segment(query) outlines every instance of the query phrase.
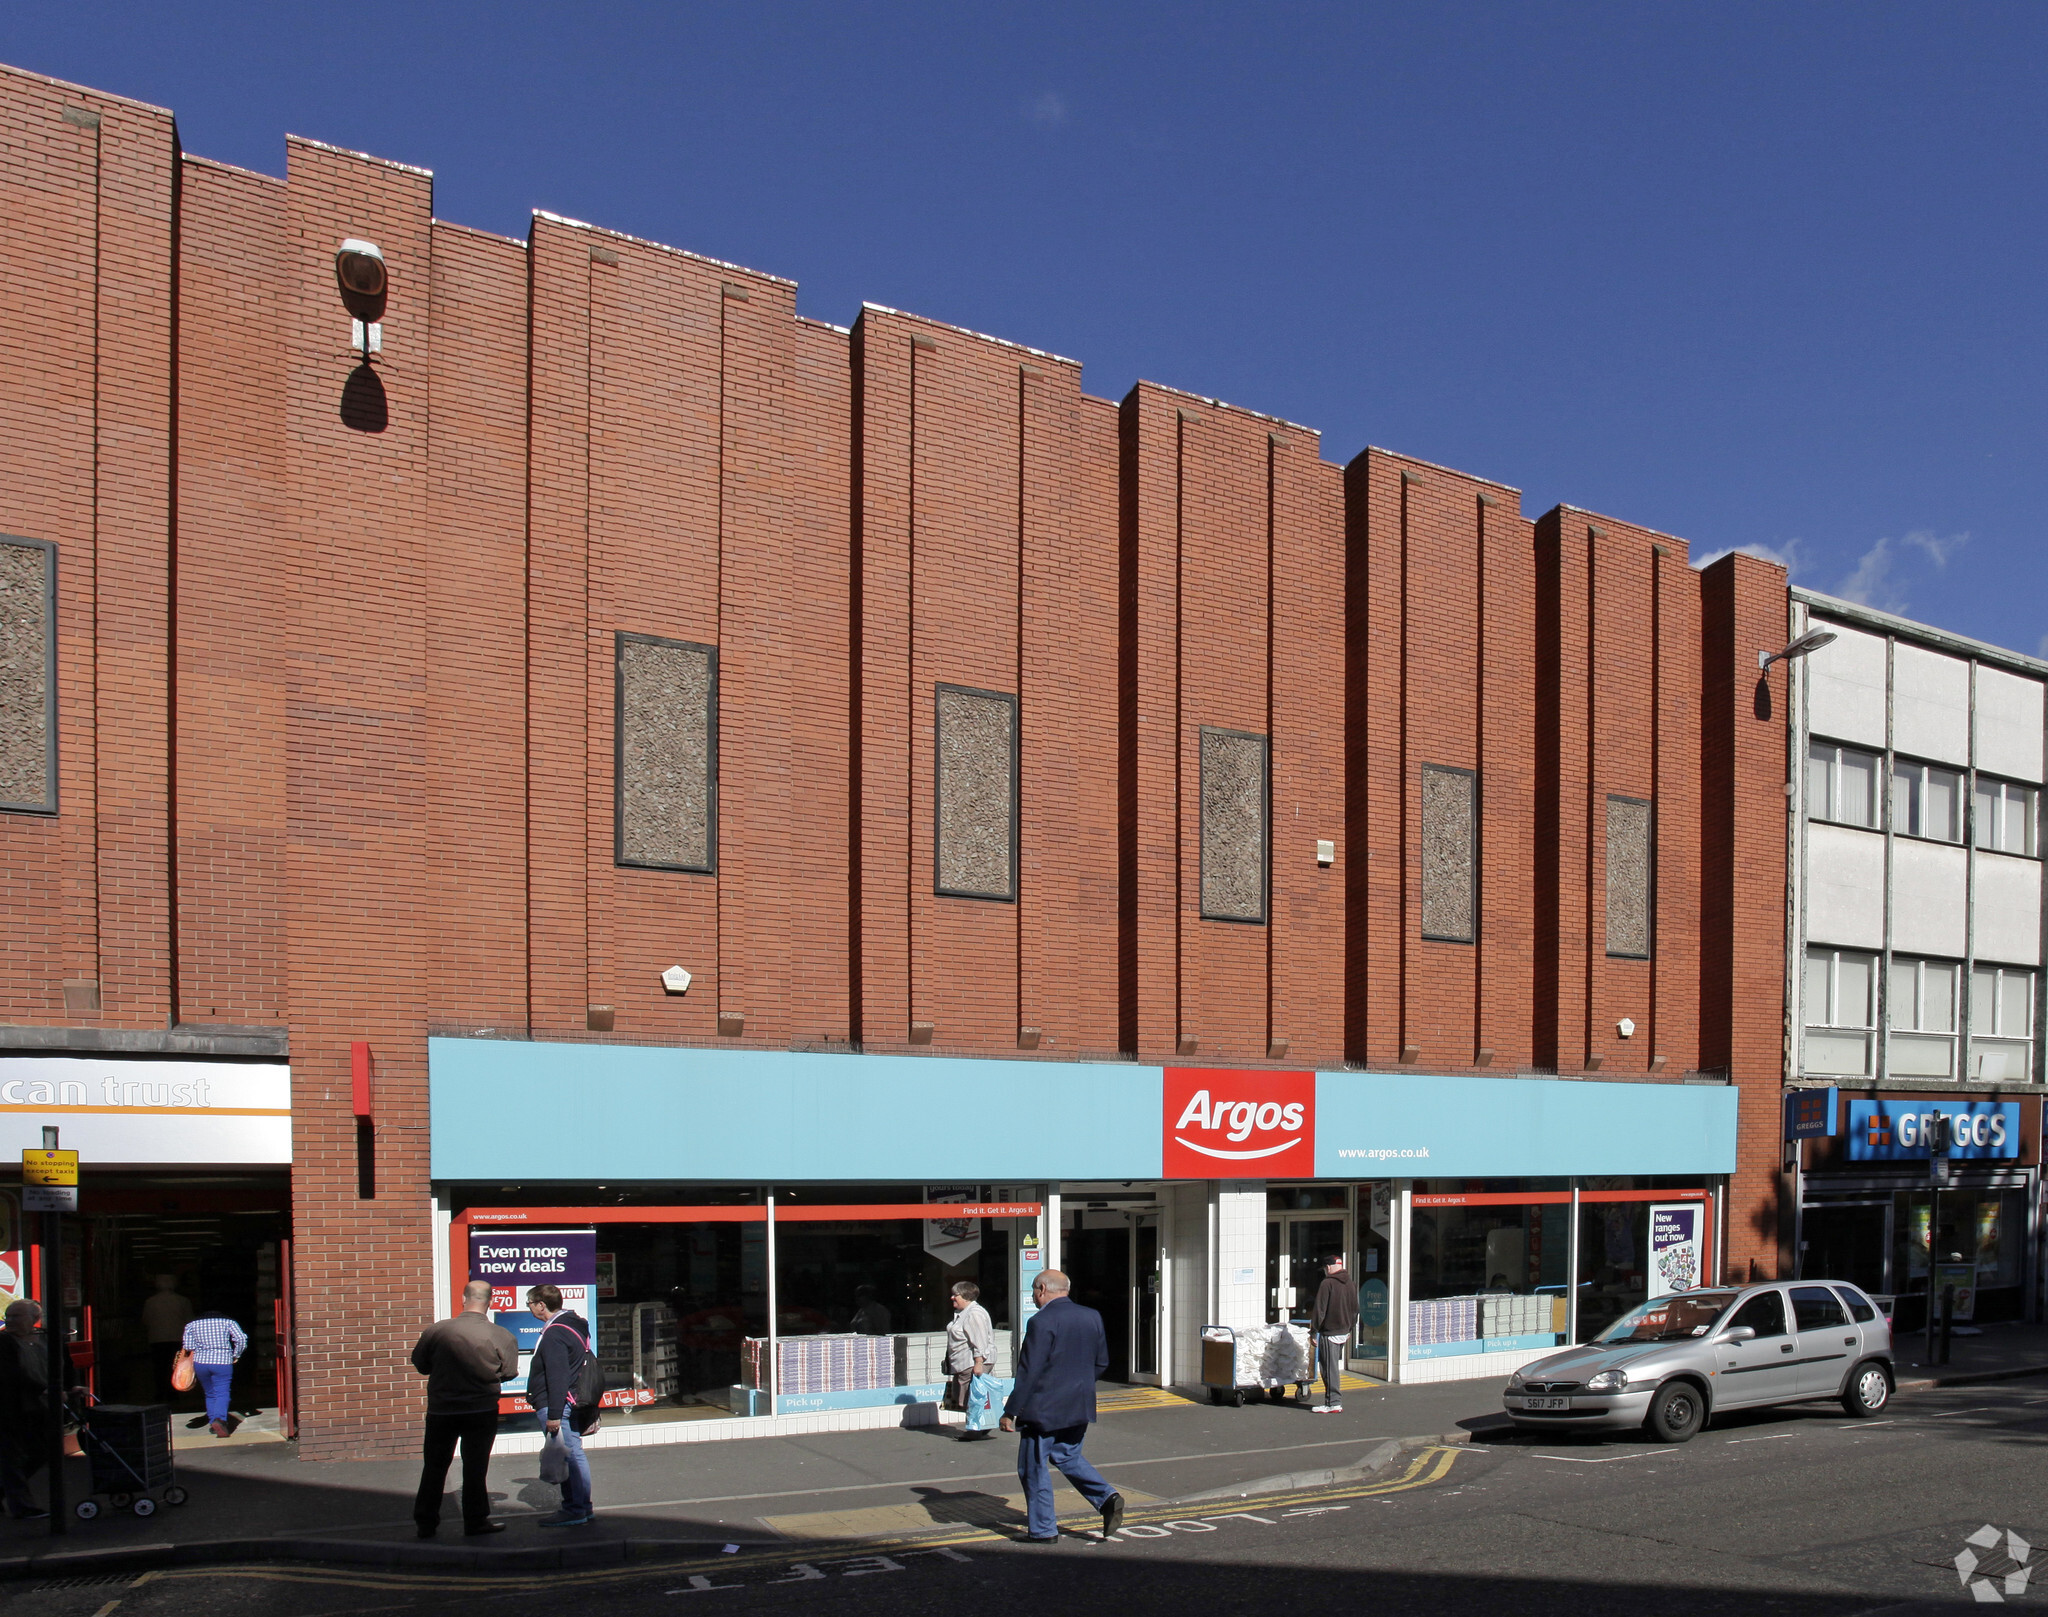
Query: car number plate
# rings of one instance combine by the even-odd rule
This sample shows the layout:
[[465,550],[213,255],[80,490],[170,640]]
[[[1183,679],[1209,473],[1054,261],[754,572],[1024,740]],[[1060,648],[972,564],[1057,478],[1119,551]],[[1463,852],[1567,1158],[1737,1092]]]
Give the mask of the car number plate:
[[1524,1408],[1534,1410],[1567,1410],[1570,1406],[1570,1400],[1565,1397],[1525,1397]]

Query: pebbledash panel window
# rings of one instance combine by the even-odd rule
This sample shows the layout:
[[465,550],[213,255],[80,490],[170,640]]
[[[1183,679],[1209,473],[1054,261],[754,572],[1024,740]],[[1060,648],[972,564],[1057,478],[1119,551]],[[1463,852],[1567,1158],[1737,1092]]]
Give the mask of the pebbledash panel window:
[[56,549],[50,542],[0,535],[0,810],[53,814],[57,808],[57,744],[55,658]]
[[1201,917],[1262,925],[1267,920],[1269,815],[1268,740],[1264,735],[1206,726],[1200,729],[1200,769]]
[[1654,818],[1650,801],[1611,794],[1607,799],[1606,912],[1606,953],[1611,957],[1648,960],[1651,956],[1654,933]]
[[939,683],[935,689],[935,787],[934,890],[937,895],[1014,902],[1017,890],[1019,701],[1015,695]]
[[717,838],[717,652],[714,646],[620,632],[616,637],[615,737],[615,860],[622,866],[715,873]]
[[1479,813],[1477,772],[1457,767],[1424,764],[1421,769],[1421,870],[1420,887],[1421,935],[1427,940],[1475,943],[1479,892]]

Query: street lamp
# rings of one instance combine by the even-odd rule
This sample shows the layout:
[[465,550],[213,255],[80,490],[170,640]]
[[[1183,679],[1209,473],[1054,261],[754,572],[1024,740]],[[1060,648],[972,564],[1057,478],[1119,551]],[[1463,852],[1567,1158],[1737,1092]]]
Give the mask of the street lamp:
[[1759,671],[1766,671],[1776,662],[1798,658],[1809,654],[1835,641],[1839,637],[1835,632],[1822,629],[1813,629],[1795,639],[1774,653],[1757,652]]

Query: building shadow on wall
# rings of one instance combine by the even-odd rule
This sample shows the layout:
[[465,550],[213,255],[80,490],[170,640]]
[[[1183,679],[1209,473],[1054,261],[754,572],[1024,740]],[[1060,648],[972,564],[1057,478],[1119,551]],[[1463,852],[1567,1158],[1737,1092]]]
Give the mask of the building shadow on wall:
[[344,387],[339,412],[342,422],[352,430],[367,433],[382,433],[388,427],[388,403],[382,380],[371,365],[364,361],[352,371]]

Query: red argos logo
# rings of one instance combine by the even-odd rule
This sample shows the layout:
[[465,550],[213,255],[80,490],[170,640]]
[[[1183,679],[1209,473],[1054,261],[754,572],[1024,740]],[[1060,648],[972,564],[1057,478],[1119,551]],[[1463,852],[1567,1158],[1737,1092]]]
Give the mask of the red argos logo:
[[1171,1068],[1164,1069],[1163,1174],[1166,1178],[1314,1177],[1314,1118],[1315,1078],[1314,1073]]

